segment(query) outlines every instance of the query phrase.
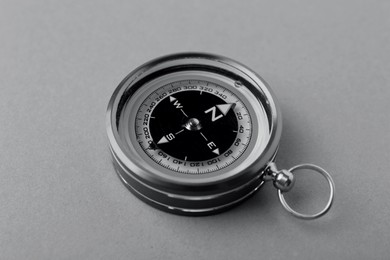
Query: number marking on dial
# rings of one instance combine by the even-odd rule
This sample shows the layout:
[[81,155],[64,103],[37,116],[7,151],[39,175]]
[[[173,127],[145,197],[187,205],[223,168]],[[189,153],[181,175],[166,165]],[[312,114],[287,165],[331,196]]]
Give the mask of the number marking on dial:
[[238,96],[228,89],[215,83],[202,80],[182,80],[169,83],[153,90],[144,100],[136,114],[135,129],[139,145],[150,158],[160,165],[175,172],[190,174],[201,174],[213,172],[231,165],[245,152],[252,134],[252,121],[244,102],[240,100]]

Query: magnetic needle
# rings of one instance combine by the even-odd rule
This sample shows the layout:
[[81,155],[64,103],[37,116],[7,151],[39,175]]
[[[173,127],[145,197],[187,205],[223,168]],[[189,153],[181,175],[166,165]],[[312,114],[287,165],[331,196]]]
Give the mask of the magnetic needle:
[[[109,102],[106,125],[115,168],[123,183],[138,197],[149,204],[163,210],[183,215],[203,215],[212,214],[232,207],[251,195],[267,180],[272,180],[278,189],[282,204],[293,214],[302,218],[315,218],[325,213],[331,207],[334,186],[330,175],[318,166],[302,165],[290,170],[277,170],[274,161],[278,149],[282,128],[281,112],[274,95],[264,80],[242,64],[224,57],[201,53],[182,53],[163,57],[151,61],[134,70],[120,83]],[[284,200],[282,193],[289,190],[294,182],[292,171],[301,168],[309,168],[320,173],[326,177],[329,183],[331,196],[324,210],[314,215],[303,215],[291,209]]]

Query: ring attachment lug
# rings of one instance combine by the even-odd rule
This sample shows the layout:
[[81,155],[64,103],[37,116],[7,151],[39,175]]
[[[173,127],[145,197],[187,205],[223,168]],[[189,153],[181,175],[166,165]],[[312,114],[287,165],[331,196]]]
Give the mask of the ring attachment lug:
[[265,172],[264,179],[266,181],[273,181],[273,184],[275,188],[282,191],[283,192],[287,192],[291,190],[294,185],[295,181],[294,175],[289,171],[285,169],[279,170],[277,169],[276,164],[272,162],[268,166]]
[[[264,172],[263,179],[265,181],[273,181],[273,185],[278,191],[279,199],[282,205],[287,211],[293,215],[298,218],[310,220],[311,219],[315,219],[320,217],[327,213],[331,207],[333,203],[334,195],[334,182],[330,174],[320,167],[312,164],[303,164],[295,166],[289,170],[278,170],[275,163],[271,162],[268,166]],[[328,201],[326,205],[320,212],[313,214],[303,214],[296,211],[289,206],[286,201],[284,197],[283,193],[287,192],[291,190],[295,182],[295,180],[293,172],[301,169],[307,169],[319,173],[324,177],[325,177],[329,185],[329,196]]]

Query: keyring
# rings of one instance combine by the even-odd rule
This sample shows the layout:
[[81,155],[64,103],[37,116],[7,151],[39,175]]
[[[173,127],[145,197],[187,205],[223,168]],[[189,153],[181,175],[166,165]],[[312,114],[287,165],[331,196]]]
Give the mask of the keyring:
[[329,210],[333,197],[333,182],[328,174],[320,168],[308,167],[325,175],[331,186],[331,196],[327,207],[316,215],[303,215],[291,209],[284,200],[282,193],[291,189],[294,183],[293,171],[307,166],[300,165],[289,170],[278,170],[274,162],[278,151],[282,130],[282,119],[280,106],[269,85],[259,76],[249,68],[231,59],[218,55],[202,53],[179,53],[158,58],[141,65],[124,78],[112,95],[107,109],[106,128],[115,169],[125,186],[136,196],[153,207],[175,214],[197,216],[214,214],[232,208],[251,196],[268,180],[272,180],[277,189],[283,206],[295,216],[308,219],[319,217]]
[[303,219],[307,219],[307,220],[319,218],[328,212],[332,205],[334,197],[334,182],[329,173],[322,168],[316,165],[310,164],[301,164],[291,168],[291,169],[288,171],[292,173],[301,169],[305,169],[312,170],[316,172],[321,174],[327,181],[328,182],[330,191],[329,192],[329,198],[325,207],[319,212],[315,214],[303,214],[296,211],[291,208],[285,200],[284,195],[282,195],[286,192],[284,192],[280,189],[278,189],[278,196],[281,203],[286,210],[290,213],[296,217]]

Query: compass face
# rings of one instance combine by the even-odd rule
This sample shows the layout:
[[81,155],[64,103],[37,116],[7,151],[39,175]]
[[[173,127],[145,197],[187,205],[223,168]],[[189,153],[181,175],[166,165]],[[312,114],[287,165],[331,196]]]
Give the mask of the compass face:
[[190,174],[201,174],[213,172],[224,168],[230,165],[240,158],[247,148],[251,140],[252,134],[252,121],[250,113],[242,100],[226,86],[206,80],[186,79],[182,80],[172,81],[154,88],[141,103],[135,117],[135,132],[137,141],[144,152],[156,163],[165,168],[176,172]]

